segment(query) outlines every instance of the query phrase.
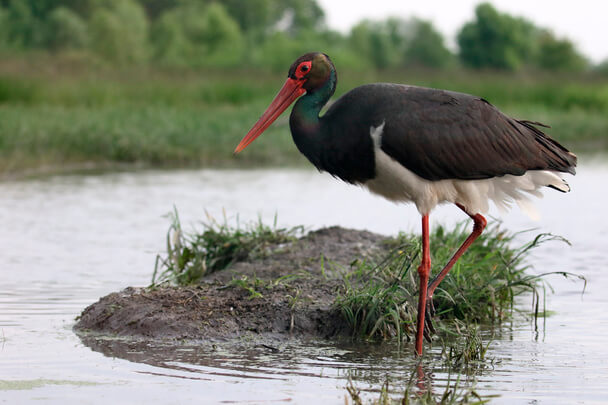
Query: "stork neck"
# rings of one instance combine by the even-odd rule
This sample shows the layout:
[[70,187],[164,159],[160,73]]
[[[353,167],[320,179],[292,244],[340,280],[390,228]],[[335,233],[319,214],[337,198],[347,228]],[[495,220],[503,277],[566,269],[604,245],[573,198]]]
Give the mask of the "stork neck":
[[292,132],[308,132],[318,130],[319,120],[319,114],[322,108],[333,94],[335,90],[337,80],[335,71],[331,71],[329,76],[324,85],[314,90],[310,90],[302,97],[297,101],[293,109],[290,119],[290,123],[292,128]]

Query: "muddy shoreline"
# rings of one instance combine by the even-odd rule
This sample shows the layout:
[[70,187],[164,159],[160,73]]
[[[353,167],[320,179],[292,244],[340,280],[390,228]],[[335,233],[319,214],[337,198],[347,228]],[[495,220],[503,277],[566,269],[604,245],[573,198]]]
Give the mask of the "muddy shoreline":
[[350,268],[354,261],[378,257],[387,251],[387,237],[369,232],[332,227],[312,232],[290,243],[274,246],[261,258],[245,258],[226,269],[206,276],[197,286],[181,287],[162,286],[151,288],[128,288],[108,295],[86,308],[78,318],[74,330],[80,334],[160,340],[198,340],[221,341],[243,337],[283,340],[293,338],[317,338],[328,339],[349,336],[351,331],[339,310],[332,304],[343,285],[340,274]]

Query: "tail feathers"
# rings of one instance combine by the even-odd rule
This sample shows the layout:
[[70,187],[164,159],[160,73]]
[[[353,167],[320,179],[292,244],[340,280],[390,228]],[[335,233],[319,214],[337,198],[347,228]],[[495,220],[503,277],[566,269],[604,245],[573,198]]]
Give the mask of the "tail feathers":
[[532,201],[528,198],[519,198],[516,202],[521,211],[525,213],[531,220],[538,221],[540,218],[540,214],[535,206]]
[[552,188],[558,191],[566,193],[571,190],[569,185],[562,176],[562,173],[554,171],[544,170],[542,171],[530,171],[528,172],[530,180],[532,181],[536,188],[544,186]]
[[532,170],[521,176],[516,176],[508,175],[491,179],[490,188],[485,195],[490,198],[502,213],[512,207],[512,203],[516,203],[522,211],[528,215],[531,219],[536,220],[540,217],[531,200],[530,197],[542,197],[541,188],[547,186],[555,189],[561,192],[566,192],[570,191],[570,187],[566,181],[561,177],[562,173],[554,171],[544,170]]
[[542,147],[543,159],[547,165],[546,170],[569,173],[573,175],[576,175],[577,156],[539,129],[535,126],[549,127],[545,125],[537,122],[523,120],[518,120],[517,122],[533,132],[536,140]]
[[572,191],[569,185],[564,179],[559,179],[562,181],[558,182],[553,182],[549,184],[545,185],[548,187],[564,193]]

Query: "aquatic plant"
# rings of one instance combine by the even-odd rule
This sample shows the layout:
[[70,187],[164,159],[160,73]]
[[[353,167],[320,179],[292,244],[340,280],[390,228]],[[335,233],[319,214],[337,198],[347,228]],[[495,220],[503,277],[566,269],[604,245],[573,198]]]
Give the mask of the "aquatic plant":
[[429,380],[420,376],[423,365],[419,364],[413,370],[406,384],[402,394],[396,396],[390,392],[397,391],[398,387],[391,388],[388,375],[382,385],[379,394],[377,398],[370,398],[366,401],[361,395],[361,391],[356,387],[350,378],[346,387],[348,395],[345,399],[345,404],[349,403],[348,399],[349,397],[352,405],[360,405],[367,403],[374,405],[426,405],[477,404],[483,404],[489,402],[493,396],[487,395],[482,396],[475,391],[475,383],[462,385],[462,375],[458,374],[455,380],[449,375],[444,391],[436,392],[433,390]]

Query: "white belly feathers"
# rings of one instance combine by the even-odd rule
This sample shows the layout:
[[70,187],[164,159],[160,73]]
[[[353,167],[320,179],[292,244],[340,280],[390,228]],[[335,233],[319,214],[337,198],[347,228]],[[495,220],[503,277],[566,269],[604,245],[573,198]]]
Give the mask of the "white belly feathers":
[[490,199],[502,211],[506,211],[514,202],[527,214],[534,219],[538,219],[538,214],[530,199],[530,196],[543,197],[539,189],[545,186],[551,186],[565,192],[570,190],[568,184],[563,180],[558,172],[543,170],[531,170],[521,176],[507,175],[479,180],[466,180],[450,179],[435,181],[426,180],[404,167],[380,149],[384,123],[380,126],[370,128],[370,134],[374,142],[375,164],[376,177],[362,184],[372,192],[396,202],[413,202],[421,214],[428,214],[436,205],[444,203],[458,203],[464,206],[470,214],[483,213],[488,212]]

